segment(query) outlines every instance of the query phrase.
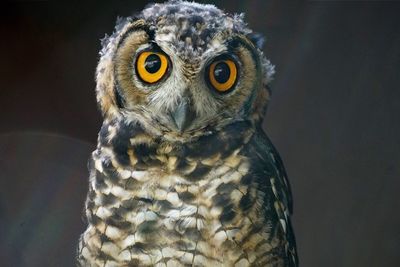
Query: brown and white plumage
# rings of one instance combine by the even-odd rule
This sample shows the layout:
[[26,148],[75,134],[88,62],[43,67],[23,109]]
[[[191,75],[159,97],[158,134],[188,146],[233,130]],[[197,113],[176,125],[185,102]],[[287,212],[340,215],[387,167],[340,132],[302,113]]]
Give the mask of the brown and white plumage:
[[[282,163],[277,152],[261,129],[261,123],[269,95],[268,85],[273,69],[258,47],[252,31],[248,29],[241,16],[225,14],[214,6],[178,1],[171,1],[164,4],[152,4],[137,16],[119,21],[113,35],[105,39],[97,72],[97,98],[105,120],[99,134],[98,145],[91,158],[89,191],[86,203],[87,229],[81,236],[78,252],[78,261],[81,266],[297,266],[295,242],[289,218],[292,202],[290,189]],[[156,54],[156,72],[161,64],[169,64],[162,77],[155,82],[146,82],[140,72],[139,57],[146,52]],[[216,61],[226,76],[217,76],[219,82],[229,78],[237,71],[237,76],[226,91],[218,91],[210,81],[210,75],[220,75],[209,70]],[[228,61],[232,63],[226,72]]]

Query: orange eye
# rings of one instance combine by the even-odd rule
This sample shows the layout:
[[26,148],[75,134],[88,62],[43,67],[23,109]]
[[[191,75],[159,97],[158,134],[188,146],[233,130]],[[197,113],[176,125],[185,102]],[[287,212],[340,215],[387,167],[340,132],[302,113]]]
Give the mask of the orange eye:
[[221,59],[213,62],[209,67],[208,72],[209,82],[212,87],[216,90],[221,93],[225,93],[234,87],[235,83],[237,79],[237,67],[234,61],[230,59]]
[[136,64],[136,68],[137,74],[141,80],[142,80],[146,83],[152,84],[158,82],[164,77],[167,72],[169,63],[167,57],[163,53],[150,51],[145,51],[140,54],[137,59]]

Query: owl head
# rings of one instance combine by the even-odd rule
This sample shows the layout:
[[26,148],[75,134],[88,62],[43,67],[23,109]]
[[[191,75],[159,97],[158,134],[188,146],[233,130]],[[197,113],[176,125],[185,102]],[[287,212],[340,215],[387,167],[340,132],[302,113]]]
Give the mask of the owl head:
[[273,67],[261,52],[262,38],[251,31],[243,20],[243,15],[229,15],[214,6],[182,1],[171,1],[161,4],[151,4],[138,15],[118,20],[113,34],[102,39],[103,48],[100,53],[100,59],[97,69],[97,99],[105,120],[122,120],[126,123],[136,123],[153,135],[169,140],[185,142],[197,137],[214,132],[229,124],[239,121],[247,120],[255,124],[260,123],[269,97],[268,83],[273,73]]

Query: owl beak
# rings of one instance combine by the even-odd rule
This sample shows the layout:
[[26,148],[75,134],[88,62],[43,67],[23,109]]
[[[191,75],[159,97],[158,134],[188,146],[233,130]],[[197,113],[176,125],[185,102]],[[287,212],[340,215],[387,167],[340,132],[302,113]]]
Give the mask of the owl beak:
[[191,109],[190,100],[188,97],[184,97],[186,98],[183,98],[174,111],[171,112],[171,116],[176,126],[176,127],[179,131],[181,133],[190,126],[193,121],[195,117],[195,112]]

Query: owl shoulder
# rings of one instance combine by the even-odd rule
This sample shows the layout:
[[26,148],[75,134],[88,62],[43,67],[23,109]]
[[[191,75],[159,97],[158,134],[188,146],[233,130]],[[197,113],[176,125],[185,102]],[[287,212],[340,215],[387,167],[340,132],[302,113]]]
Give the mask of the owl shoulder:
[[284,166],[279,153],[266,134],[260,127],[257,130],[245,148],[245,155],[249,158],[254,181],[258,184],[258,189],[265,193],[266,215],[270,221],[274,222],[272,228],[276,229],[280,228],[279,232],[283,235],[286,245],[285,252],[288,266],[298,266],[296,243],[290,219],[292,211],[292,195],[290,186]]

